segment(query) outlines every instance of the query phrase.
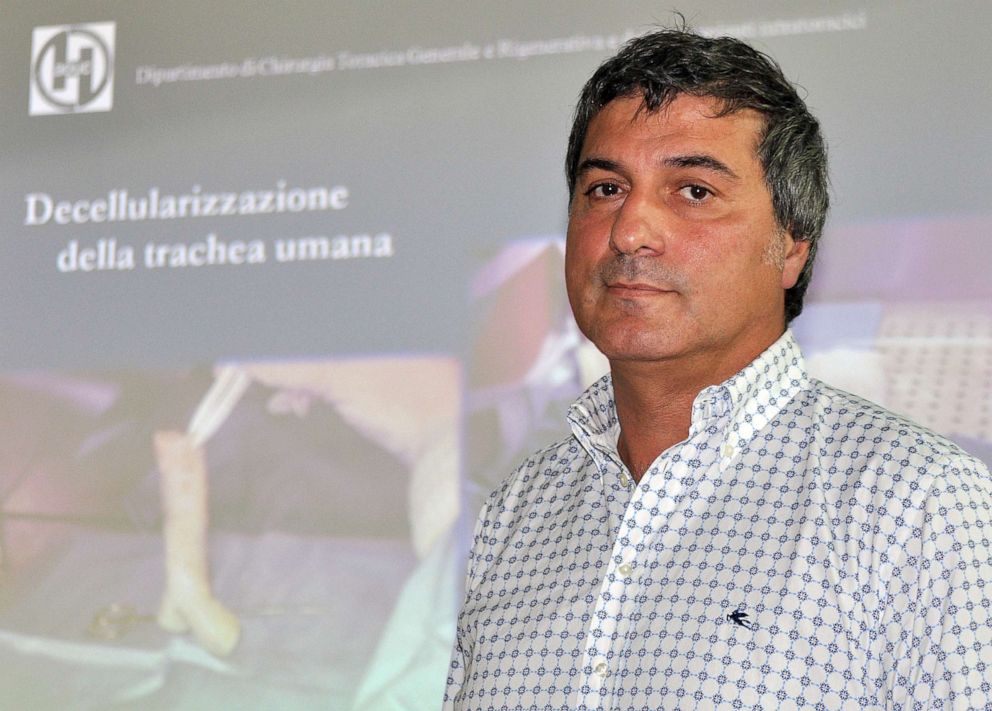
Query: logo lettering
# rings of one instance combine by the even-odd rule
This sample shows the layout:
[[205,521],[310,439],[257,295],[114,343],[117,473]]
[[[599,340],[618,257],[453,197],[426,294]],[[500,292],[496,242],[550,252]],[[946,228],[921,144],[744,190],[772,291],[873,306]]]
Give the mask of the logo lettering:
[[103,22],[75,25],[36,27],[33,31],[29,101],[29,115],[37,115],[107,111],[112,108],[113,94],[115,22]]

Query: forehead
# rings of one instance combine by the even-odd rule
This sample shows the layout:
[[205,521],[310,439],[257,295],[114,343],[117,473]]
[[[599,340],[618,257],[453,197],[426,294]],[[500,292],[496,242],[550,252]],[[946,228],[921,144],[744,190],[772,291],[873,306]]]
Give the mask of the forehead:
[[668,150],[679,151],[685,148],[697,149],[706,146],[726,152],[738,153],[740,158],[748,157],[757,159],[757,151],[765,126],[765,119],[760,113],[751,109],[744,109],[721,115],[725,105],[716,98],[680,94],[655,111],[647,109],[640,96],[617,98],[607,104],[591,119],[580,156],[587,157],[606,149],[614,150],[621,145],[630,151],[656,152]]

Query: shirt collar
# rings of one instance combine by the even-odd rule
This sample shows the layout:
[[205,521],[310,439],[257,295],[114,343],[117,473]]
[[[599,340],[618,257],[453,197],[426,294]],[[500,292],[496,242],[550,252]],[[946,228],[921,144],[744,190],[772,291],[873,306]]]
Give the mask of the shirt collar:
[[[791,331],[787,329],[780,338],[738,373],[722,383],[704,388],[694,400],[691,419],[691,432],[694,433],[715,419],[727,416],[728,435],[736,435],[738,445],[744,445],[782,410],[800,390],[808,387],[809,381],[801,351]],[[587,389],[572,405],[568,414],[568,421],[575,437],[597,460],[601,454],[616,459],[616,446],[619,433],[611,376],[607,374]]]
[[781,337],[742,370],[721,384],[705,388],[694,401],[692,422],[694,427],[703,417],[704,404],[719,398],[730,408],[730,425],[737,435],[741,446],[750,441],[754,435],[774,419],[799,391],[808,387],[809,381],[801,351],[791,331],[787,329]]

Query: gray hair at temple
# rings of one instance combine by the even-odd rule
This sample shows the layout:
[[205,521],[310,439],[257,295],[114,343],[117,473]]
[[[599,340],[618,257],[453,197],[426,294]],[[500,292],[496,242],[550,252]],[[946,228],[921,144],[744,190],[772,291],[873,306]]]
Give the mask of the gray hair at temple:
[[764,116],[765,125],[758,149],[778,225],[795,239],[809,241],[809,256],[796,284],[785,292],[785,316],[788,323],[800,313],[829,206],[826,148],[818,124],[775,60],[734,38],[706,38],[685,29],[665,29],[628,41],[615,56],[605,61],[584,86],[575,111],[566,160],[566,175],[571,203],[581,151],[590,122],[601,109],[614,99],[641,95],[646,110],[653,112],[663,108],[679,94],[716,98],[723,106],[720,116],[751,108]]

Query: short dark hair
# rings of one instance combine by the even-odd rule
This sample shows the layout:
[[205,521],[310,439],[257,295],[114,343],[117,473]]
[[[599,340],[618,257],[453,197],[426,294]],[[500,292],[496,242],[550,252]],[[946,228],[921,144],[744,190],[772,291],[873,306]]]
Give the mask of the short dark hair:
[[571,202],[576,182],[579,159],[589,125],[598,112],[614,99],[641,96],[646,110],[653,112],[665,107],[679,94],[712,97],[723,104],[720,116],[751,108],[764,116],[765,124],[758,151],[778,224],[797,240],[809,241],[809,256],[796,284],[785,292],[786,323],[800,314],[813,267],[813,263],[829,206],[826,148],[817,121],[774,60],[741,41],[730,37],[709,38],[681,28],[660,30],[628,41],[615,56],[602,63],[582,90],[575,111],[566,158],[566,175]]

